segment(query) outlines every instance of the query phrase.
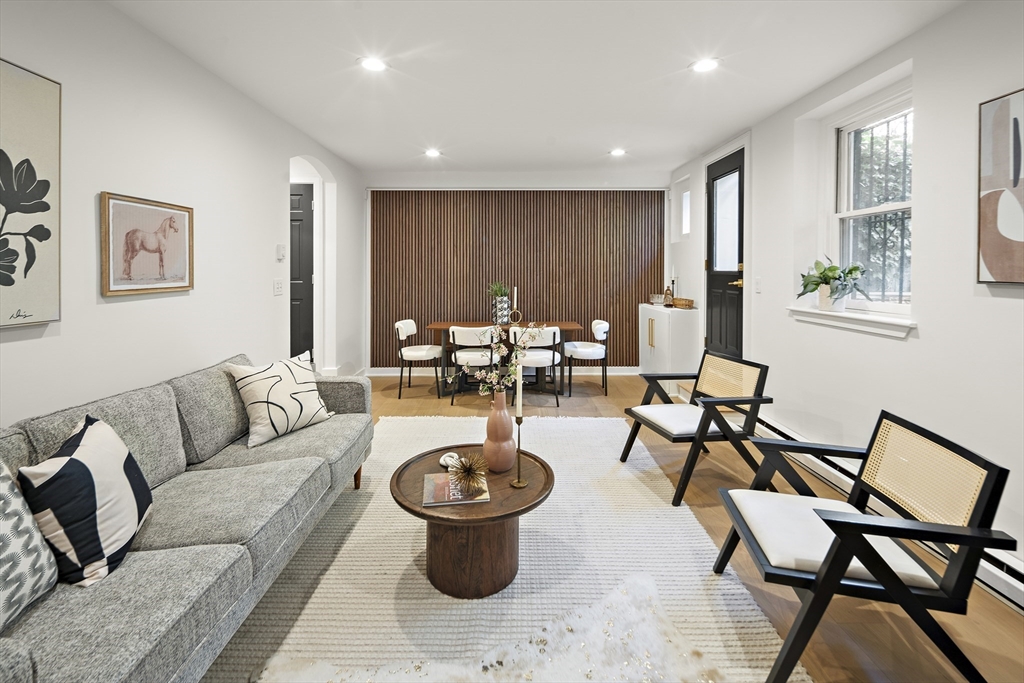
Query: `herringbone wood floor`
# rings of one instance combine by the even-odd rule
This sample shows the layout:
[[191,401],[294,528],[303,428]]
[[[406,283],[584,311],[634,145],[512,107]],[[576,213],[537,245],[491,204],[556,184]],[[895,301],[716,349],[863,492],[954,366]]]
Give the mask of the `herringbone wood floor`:
[[[854,681],[960,681],[960,676],[901,609],[840,596],[834,600],[801,660],[811,675],[818,683]],[[972,594],[968,615],[935,614],[941,623],[989,681],[1024,682],[1024,615],[977,586]],[[699,463],[684,499],[715,542],[720,544],[730,525],[716,489],[720,487],[747,487],[752,474],[727,444],[710,444],[710,454]],[[638,404],[646,384],[637,376],[610,376],[608,397],[603,396],[597,376],[577,376],[572,399],[564,396],[558,409],[552,396],[527,393],[525,407],[528,415],[622,417],[624,408]],[[458,396],[452,408],[447,397],[439,401],[434,393],[433,377],[416,376],[412,388],[403,389],[403,399],[397,400],[398,377],[373,377],[373,417],[413,415],[487,416],[489,399],[469,393]],[[792,589],[763,583],[745,550],[739,549],[733,557],[733,566],[782,637],[786,635],[800,605]],[[685,446],[669,444],[647,430],[641,430],[641,439],[674,487],[686,453]],[[808,475],[808,480],[820,496],[841,499],[842,495]]]

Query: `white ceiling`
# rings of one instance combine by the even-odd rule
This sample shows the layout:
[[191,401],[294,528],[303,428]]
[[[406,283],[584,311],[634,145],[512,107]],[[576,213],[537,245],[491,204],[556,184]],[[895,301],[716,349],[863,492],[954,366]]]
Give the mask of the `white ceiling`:
[[[547,171],[623,169],[667,172],[889,46],[960,4],[958,0],[842,1],[540,2],[521,1],[473,2],[112,0],[112,4],[232,85],[361,169],[383,171]],[[695,60],[710,56],[724,60],[718,70],[700,75],[686,68]],[[381,56],[392,68],[375,74],[356,65],[357,57]],[[443,157],[429,160],[422,153],[429,147],[441,148]],[[608,150],[624,147],[628,155],[612,159]]]

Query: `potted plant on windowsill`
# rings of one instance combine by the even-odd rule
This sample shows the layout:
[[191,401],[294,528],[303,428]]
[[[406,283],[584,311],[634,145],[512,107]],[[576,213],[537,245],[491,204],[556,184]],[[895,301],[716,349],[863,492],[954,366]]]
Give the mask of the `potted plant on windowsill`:
[[493,298],[492,305],[492,320],[495,325],[509,324],[510,313],[509,290],[508,286],[504,283],[500,281],[496,281],[489,284],[487,290],[488,295]]
[[855,282],[867,272],[861,264],[853,263],[844,269],[834,263],[826,256],[828,262],[827,266],[819,260],[815,261],[812,269],[802,275],[802,289],[797,298],[818,291],[818,309],[822,311],[841,312],[845,311],[847,301],[846,297],[857,291],[870,301],[870,296]]

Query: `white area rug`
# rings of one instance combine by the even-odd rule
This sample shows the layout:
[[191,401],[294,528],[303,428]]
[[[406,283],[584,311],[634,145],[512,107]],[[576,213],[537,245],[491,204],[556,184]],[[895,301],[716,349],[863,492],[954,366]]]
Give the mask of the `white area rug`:
[[[446,680],[461,672],[475,680],[674,680],[712,680],[763,681],[780,648],[781,639],[732,570],[719,577],[710,571],[718,550],[687,507],[671,507],[672,486],[639,441],[625,465],[617,460],[629,429],[620,418],[526,418],[523,427],[523,447],[548,460],[556,476],[550,499],[520,519],[520,570],[514,583],[501,592],[482,600],[458,600],[436,592],[425,577],[425,523],[399,509],[389,493],[390,475],[401,463],[419,452],[449,444],[482,441],[484,418],[418,418],[382,418],[376,426],[373,453],[363,468],[363,489],[343,493],[213,665],[206,678],[211,681],[256,680],[265,671],[265,681]],[[609,630],[609,649],[586,645],[590,658],[563,650],[561,638],[543,654],[532,645],[557,623],[582,629],[581,645]],[[634,609],[614,596],[622,590],[652,597],[653,620],[640,620]],[[621,649],[621,625],[652,642]],[[611,608],[630,614],[619,626],[599,626]],[[799,666],[791,681],[810,681]],[[603,655],[629,654],[620,664]],[[507,666],[514,678],[501,678]]]

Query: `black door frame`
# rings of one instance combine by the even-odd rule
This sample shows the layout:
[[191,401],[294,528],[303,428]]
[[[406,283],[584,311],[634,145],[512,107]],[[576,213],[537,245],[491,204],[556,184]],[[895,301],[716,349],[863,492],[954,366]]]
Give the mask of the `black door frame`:
[[[744,322],[743,272],[745,256],[746,178],[746,157],[747,145],[745,144],[705,165],[706,184],[705,195],[706,217],[705,306],[707,310],[705,321],[705,348],[737,357],[743,357],[744,336],[743,332]],[[716,271],[714,267],[714,221],[715,217],[714,196],[714,181],[738,171],[738,213],[738,269],[734,271]],[[716,331],[711,318],[715,313],[712,300],[712,289],[720,289],[724,298],[735,297],[736,305],[734,316],[736,343],[729,345],[726,340],[714,339]],[[718,314],[725,315],[730,311],[724,300]]]

